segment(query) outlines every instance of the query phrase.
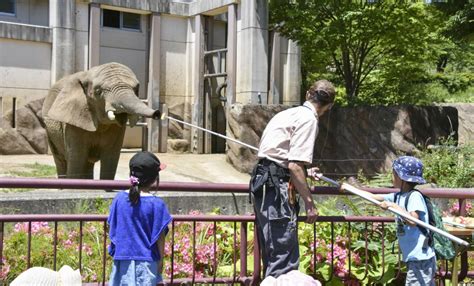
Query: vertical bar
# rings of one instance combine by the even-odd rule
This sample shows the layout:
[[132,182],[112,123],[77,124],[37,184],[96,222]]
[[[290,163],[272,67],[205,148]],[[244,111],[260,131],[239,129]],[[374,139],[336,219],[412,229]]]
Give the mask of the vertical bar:
[[[197,126],[204,127],[204,46],[205,42],[204,33],[204,16],[199,14],[195,16],[195,32],[193,73],[194,75],[193,85],[194,105],[192,109],[192,124]],[[191,153],[204,153],[204,134],[195,128],[191,128]]]
[[11,124],[12,128],[16,128],[16,97],[13,97],[12,100],[12,120]]
[[260,281],[261,273],[261,261],[259,243],[259,235],[257,229],[257,223],[255,219],[254,224],[254,273],[252,279],[252,284],[256,286],[256,283]]
[[89,68],[99,65],[100,59],[99,61],[100,49],[100,12],[101,14],[100,4],[96,3],[90,3],[89,22],[89,36],[88,63]]
[[0,273],[3,269],[3,255],[4,237],[4,223],[2,220],[0,223]]
[[212,285],[214,285],[216,280],[217,268],[217,241],[216,232],[217,228],[216,221],[214,221],[213,224],[213,248],[214,246],[213,253],[213,280]]
[[31,265],[31,235],[32,237],[31,230],[32,223],[30,220],[28,223],[28,230],[27,247],[27,269],[29,269]]
[[351,274],[351,222],[348,222],[348,256],[349,262],[348,260],[349,265],[348,270],[349,274],[349,278]]
[[81,273],[82,271],[82,258],[83,236],[83,221],[78,222],[80,223],[79,228],[80,228],[79,233],[79,269]]
[[[170,120],[166,119],[164,120],[160,120],[159,123],[160,123],[159,128],[159,142],[158,144],[159,152],[164,153],[168,152],[167,151],[168,130],[169,126],[169,121]],[[169,114],[167,104],[162,103],[164,104],[160,104],[160,110],[161,110],[163,114]]]
[[176,221],[172,220],[171,233],[171,265],[170,270],[171,268],[170,278],[170,282],[172,286],[173,284],[174,264],[174,246],[175,228],[175,222]]
[[106,273],[107,255],[107,223],[105,220],[103,223],[103,257],[102,276],[102,285],[105,286],[106,277]]
[[313,226],[313,276],[316,276],[316,244],[316,223],[314,223]]
[[236,93],[236,73],[237,51],[237,4],[232,4],[228,6],[227,45],[226,62],[227,84],[226,92],[227,102],[228,107],[235,103]]
[[148,122],[147,124],[142,126],[141,130],[142,134],[142,151],[147,151],[149,150],[148,137]]
[[240,276],[241,278],[246,277],[247,273],[247,222],[241,222],[240,231],[241,229],[240,238],[241,241],[240,246]]
[[233,259],[232,257],[233,266],[232,283],[236,282],[235,281],[236,275],[236,260],[237,262],[236,255],[236,241],[237,237],[236,222],[234,222],[233,227],[234,232],[233,235]]
[[459,206],[459,215],[462,216],[466,216],[467,210],[466,212],[466,208],[467,202],[466,204],[466,199],[460,199],[458,200]]
[[195,276],[196,258],[196,221],[193,221],[193,263],[192,272],[193,270],[192,277],[192,284],[194,284],[195,280]]
[[[148,75],[148,88],[147,92],[148,106],[156,111],[160,106],[160,74],[161,62],[160,58],[161,50],[161,16],[159,13],[153,12],[150,17],[151,24],[149,52]],[[162,122],[156,120],[148,119],[147,122],[147,130],[143,130],[143,132],[147,132],[147,140],[142,143],[147,144],[148,150],[152,152],[166,152],[166,144],[163,148],[163,134],[160,129],[162,128]],[[165,137],[167,137],[167,132]]]
[[53,252],[53,270],[56,271],[57,269],[57,249],[58,231],[58,221],[54,221],[54,230],[53,243],[54,247]]

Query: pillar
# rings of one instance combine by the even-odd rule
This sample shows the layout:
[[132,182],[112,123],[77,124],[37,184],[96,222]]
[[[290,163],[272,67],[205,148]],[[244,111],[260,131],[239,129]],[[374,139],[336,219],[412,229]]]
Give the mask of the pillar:
[[[148,90],[148,95],[147,95],[149,107],[153,109],[160,109],[160,57],[161,51],[160,47],[161,31],[161,17],[159,13],[152,13],[150,17],[151,19],[150,43],[149,54]],[[159,121],[151,119],[148,119],[148,150],[152,152],[167,152],[167,134],[159,131],[162,129],[166,129],[167,120]]]
[[251,103],[255,104],[260,102],[257,94],[261,94],[261,103],[266,105],[268,90],[268,5],[267,0],[249,0],[240,2],[239,11],[240,30],[237,32],[238,34],[237,77],[236,101],[245,104]]
[[61,1],[50,1],[49,5],[50,25],[52,32],[52,52],[51,75],[51,81],[53,85],[58,80],[65,76],[75,72],[75,20],[75,9],[76,7],[75,0],[65,0]]
[[100,5],[96,3],[90,3],[89,26],[89,37],[88,60],[88,64],[89,68],[99,65],[100,43],[100,24],[101,12]]

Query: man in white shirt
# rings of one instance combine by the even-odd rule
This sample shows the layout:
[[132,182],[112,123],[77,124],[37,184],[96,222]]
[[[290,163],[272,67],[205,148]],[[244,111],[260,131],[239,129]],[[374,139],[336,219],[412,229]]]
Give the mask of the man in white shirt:
[[[334,102],[335,94],[335,89],[331,82],[323,79],[315,82],[307,92],[306,97],[306,102],[301,106],[288,109],[275,115],[266,126],[260,142],[258,155],[259,161],[254,169],[250,184],[251,193],[254,200],[254,208],[256,216],[260,250],[263,261],[265,277],[272,276],[276,278],[281,275],[298,269],[299,263],[299,255],[297,233],[297,218],[299,210],[299,204],[293,200],[289,185],[290,180],[304,202],[307,215],[307,223],[315,223],[318,214],[306,180],[306,165],[310,165],[313,160],[313,153],[316,137],[318,133],[318,117],[330,110]],[[314,169],[310,169],[312,174]]]

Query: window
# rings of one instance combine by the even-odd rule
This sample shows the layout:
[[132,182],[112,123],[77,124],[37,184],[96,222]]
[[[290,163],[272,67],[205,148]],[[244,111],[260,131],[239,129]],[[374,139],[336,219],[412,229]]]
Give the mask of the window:
[[137,14],[122,12],[122,27],[128,29],[140,30],[140,14]]
[[15,15],[15,0],[1,0],[0,3],[0,13],[11,14]]
[[103,26],[106,27],[120,28],[120,13],[119,11],[111,10],[103,10]]
[[103,12],[103,18],[102,22],[104,27],[109,27],[123,29],[133,30],[140,31],[141,29],[141,14],[130,13],[104,9]]

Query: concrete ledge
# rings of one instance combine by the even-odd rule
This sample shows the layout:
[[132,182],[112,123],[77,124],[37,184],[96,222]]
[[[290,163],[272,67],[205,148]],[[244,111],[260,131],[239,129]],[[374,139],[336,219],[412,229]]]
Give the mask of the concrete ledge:
[[[100,190],[93,190],[89,191],[83,190],[40,190],[31,192],[17,193],[0,193],[0,214],[73,214],[84,213],[85,211],[94,212],[98,200],[105,200],[106,204],[110,204],[117,192],[107,192]],[[156,195],[165,201],[171,214],[187,214],[193,210],[197,210],[203,213],[210,213],[218,207],[222,214],[231,215],[253,213],[253,206],[249,203],[247,194],[215,193],[216,194],[204,193],[192,193],[158,192]]]
[[7,22],[0,22],[0,38],[6,38],[18,40],[52,43],[51,29],[49,27],[30,25],[22,24]]

